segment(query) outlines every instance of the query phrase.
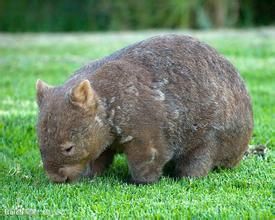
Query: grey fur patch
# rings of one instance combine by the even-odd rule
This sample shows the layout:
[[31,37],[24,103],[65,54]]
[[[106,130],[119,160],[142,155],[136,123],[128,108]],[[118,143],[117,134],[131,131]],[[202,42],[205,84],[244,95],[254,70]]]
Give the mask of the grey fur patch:
[[155,90],[156,95],[154,96],[155,100],[162,101],[166,100],[165,99],[165,94],[159,90]]
[[103,122],[100,118],[100,117],[96,115],[95,120],[99,125],[99,126],[103,126]]
[[122,132],[121,128],[119,126],[115,126],[115,127],[117,134],[121,134]]
[[158,153],[157,149],[153,148],[151,148],[151,158],[149,162],[150,163],[154,162],[155,158],[156,160],[157,151]]
[[110,101],[110,103],[111,103],[115,102],[116,98],[114,97],[112,97]]
[[133,140],[133,137],[132,136],[128,136],[126,137],[121,139],[120,143],[123,144],[132,140]]

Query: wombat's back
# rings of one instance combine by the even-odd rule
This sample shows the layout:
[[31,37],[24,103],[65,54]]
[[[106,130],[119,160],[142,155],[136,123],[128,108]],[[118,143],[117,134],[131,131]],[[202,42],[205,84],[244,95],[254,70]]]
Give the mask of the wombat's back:
[[[238,73],[232,65],[212,48],[205,44],[191,37],[174,35],[165,35],[151,38],[129,46],[116,52],[109,56],[88,65],[77,71],[71,80],[75,77],[84,79],[91,75],[106,64],[116,61],[124,61],[131,65],[140,67],[146,71],[131,74],[150,74],[150,79],[149,86],[151,90],[155,95],[155,100],[160,101],[163,108],[165,109],[162,115],[167,115],[163,122],[163,133],[166,135],[170,145],[177,151],[179,155],[201,144],[201,139],[208,140],[210,144],[215,141],[220,143],[219,155],[223,160],[228,149],[235,145],[236,149],[236,155],[229,155],[235,158],[244,152],[250,139],[253,125],[252,115],[252,111],[249,97],[244,84]],[[232,166],[232,160],[228,158],[229,163],[223,165]],[[119,83],[110,78],[111,83]]]
[[158,98],[163,101],[166,107],[168,120],[167,124],[168,128],[167,133],[170,139],[170,145],[182,146],[185,145],[185,149],[194,148],[195,144],[200,144],[199,138],[215,138],[222,145],[220,149],[220,154],[222,154],[222,148],[226,151],[235,144],[237,154],[244,152],[247,147],[252,132],[253,122],[251,102],[243,81],[233,65],[220,55],[218,54],[216,50],[201,42],[193,38],[185,36],[169,35],[161,37],[155,37],[136,45],[124,54],[122,58],[141,66],[153,73],[153,78],[151,87],[156,93]]

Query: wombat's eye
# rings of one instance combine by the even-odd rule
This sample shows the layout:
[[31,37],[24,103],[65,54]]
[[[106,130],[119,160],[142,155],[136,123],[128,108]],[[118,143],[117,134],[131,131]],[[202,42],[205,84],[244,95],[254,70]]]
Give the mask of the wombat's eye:
[[63,144],[62,147],[63,153],[66,155],[72,155],[74,152],[74,148],[75,148],[74,144],[69,142],[70,143]]
[[72,150],[73,146],[71,146],[66,149],[65,150],[66,152],[70,152]]

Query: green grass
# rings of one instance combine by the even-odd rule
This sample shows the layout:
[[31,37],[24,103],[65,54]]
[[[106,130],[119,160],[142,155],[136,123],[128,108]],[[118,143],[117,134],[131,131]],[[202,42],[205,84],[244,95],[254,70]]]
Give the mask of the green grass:
[[122,47],[161,32],[148,32],[92,34],[0,34],[0,169],[1,173],[0,216],[10,215],[33,216],[51,216],[85,218],[91,217],[100,219],[113,218],[143,218],[148,217],[158,219],[176,218],[231,219],[269,219],[274,218],[274,195],[275,105],[275,29],[254,29],[245,31],[188,32],[215,47],[238,67],[246,83],[253,100],[255,127],[251,144],[266,144],[269,150],[265,159],[255,156],[250,156],[243,160],[239,167],[228,170],[219,170],[211,172],[206,178],[173,180],[164,176],[157,184],[142,186],[129,185],[125,183],[128,173],[126,162],[124,156],[117,156],[113,165],[105,175],[91,180],[84,180],[75,184],[53,184],[46,178],[42,167],[35,130],[37,107],[35,103],[35,79],[40,78],[51,84],[60,84],[75,70],[90,60],[104,56]]

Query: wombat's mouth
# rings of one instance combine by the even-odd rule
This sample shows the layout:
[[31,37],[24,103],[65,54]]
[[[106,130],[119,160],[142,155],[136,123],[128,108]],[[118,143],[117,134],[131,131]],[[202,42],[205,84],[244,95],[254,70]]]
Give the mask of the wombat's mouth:
[[91,172],[88,166],[82,168],[79,166],[73,166],[71,167],[63,167],[58,170],[58,173],[53,173],[49,171],[46,171],[47,175],[52,182],[57,183],[72,183],[76,182],[81,178],[87,176],[89,176]]
[[47,172],[49,178],[52,182],[57,183],[66,183],[71,181],[69,177],[65,176],[61,176],[54,174],[49,174],[49,172]]
[[78,181],[80,177],[73,178],[67,177],[66,178],[64,182],[65,183],[74,183]]
[[64,179],[59,179],[58,181],[54,180],[51,180],[55,183],[61,183],[59,184],[66,183],[73,183],[77,182],[80,178],[80,176],[74,177],[67,176],[67,177],[62,178]]
[[64,183],[70,183],[71,179],[70,181],[69,177],[67,177],[64,179]]
[[90,166],[86,165],[88,166],[79,174],[75,176],[69,176],[63,177],[65,178],[61,181],[56,183],[75,183],[79,181],[79,180],[83,178],[87,178],[91,177],[91,171]]

